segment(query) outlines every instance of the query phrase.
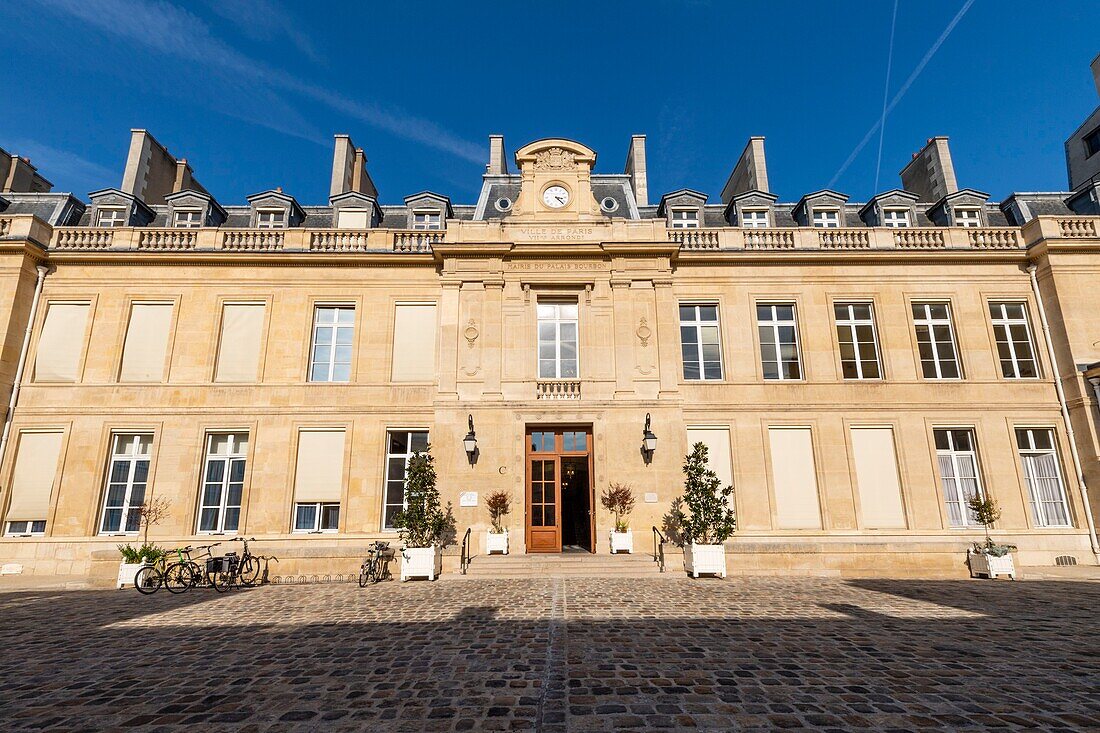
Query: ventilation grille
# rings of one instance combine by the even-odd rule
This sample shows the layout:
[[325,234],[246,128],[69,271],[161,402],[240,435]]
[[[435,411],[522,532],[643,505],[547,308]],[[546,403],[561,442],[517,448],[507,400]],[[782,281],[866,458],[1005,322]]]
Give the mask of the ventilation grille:
[[1077,565],[1077,560],[1075,556],[1067,555],[1057,556],[1055,560],[1057,566],[1073,566]]

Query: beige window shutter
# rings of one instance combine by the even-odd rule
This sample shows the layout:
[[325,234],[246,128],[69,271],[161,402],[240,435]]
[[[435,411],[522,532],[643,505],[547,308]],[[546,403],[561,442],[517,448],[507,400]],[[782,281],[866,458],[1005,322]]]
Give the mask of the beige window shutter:
[[732,471],[732,458],[729,428],[689,427],[687,431],[689,453],[697,442],[703,442],[708,450],[708,467],[715,472],[721,482],[722,489],[733,484]]
[[773,427],[768,430],[771,453],[771,464],[774,486],[778,527],[782,529],[821,529],[821,519],[811,434],[810,428],[783,428]]
[[854,427],[850,430],[860,504],[862,524],[867,528],[905,528],[906,524],[901,494],[892,427]]
[[127,382],[163,382],[173,308],[173,304],[163,303],[135,303],[132,307],[123,353],[120,381]]
[[262,332],[265,314],[265,303],[250,303],[248,304],[224,304],[218,359],[215,377],[216,382],[256,382],[262,343]]
[[395,323],[393,340],[392,381],[398,382],[413,381],[434,381],[437,376],[437,357],[436,353],[437,333],[437,316],[435,304],[404,304],[398,303],[395,310]]
[[47,519],[52,488],[55,481],[63,434],[59,432],[24,432],[20,434],[12,483],[12,495],[5,521],[32,521]]
[[44,324],[39,340],[34,369],[34,380],[45,382],[76,382],[79,376],[79,361],[83,345],[90,305],[86,303],[49,303]]
[[296,468],[294,502],[340,502],[342,493],[343,481],[345,430],[300,430],[298,438],[298,450]]

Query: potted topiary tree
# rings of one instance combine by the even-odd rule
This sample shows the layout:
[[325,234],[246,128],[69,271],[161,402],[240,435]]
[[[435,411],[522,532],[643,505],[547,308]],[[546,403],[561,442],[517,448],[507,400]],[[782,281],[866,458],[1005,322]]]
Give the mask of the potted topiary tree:
[[1013,581],[1017,577],[1012,554],[1017,548],[1013,545],[995,543],[989,535],[989,529],[1000,519],[1002,512],[994,498],[975,495],[969,499],[968,505],[976,520],[985,530],[985,543],[974,542],[972,548],[968,549],[967,557],[971,576],[984,575],[994,580],[998,575],[1008,575]]
[[633,535],[630,529],[626,518],[634,508],[635,500],[631,486],[623,484],[613,483],[601,494],[601,504],[614,515],[615,525],[609,534],[610,546],[610,552],[614,554],[620,552],[633,553]]
[[447,513],[441,508],[433,457],[429,445],[424,452],[417,452],[409,459],[405,482],[405,508],[394,517],[394,526],[398,528],[403,542],[401,576],[402,582],[414,577],[426,577],[432,581],[440,574],[442,566],[442,545],[448,524]]
[[486,507],[490,513],[491,529],[487,532],[486,545],[486,554],[497,552],[508,555],[508,531],[503,525],[503,517],[510,512],[510,496],[505,490],[498,490],[486,496]]
[[697,578],[702,574],[712,574],[726,577],[726,561],[724,543],[736,530],[736,519],[731,504],[733,489],[732,484],[723,488],[715,472],[707,467],[707,447],[700,442],[694,445],[684,464],[685,484],[683,503],[687,510],[682,519],[685,570]]

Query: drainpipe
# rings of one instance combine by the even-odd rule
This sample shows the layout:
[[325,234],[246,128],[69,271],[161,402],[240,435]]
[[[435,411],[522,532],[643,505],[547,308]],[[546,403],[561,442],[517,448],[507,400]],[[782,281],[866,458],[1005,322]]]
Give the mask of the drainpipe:
[[1037,267],[1032,262],[1027,268],[1036,300],[1045,341],[1054,375],[1054,383],[1067,433],[1072,458],[1078,481],[1091,543],[1091,548],[1097,563],[1100,564],[1100,548],[1094,523],[1085,479],[1065,396],[1062,385],[1060,371],[1042,297],[1036,275]]
[[19,356],[11,394],[5,417],[2,435],[0,435],[0,465],[2,465],[5,454],[15,410],[18,400],[29,345],[39,303],[42,287],[49,268],[43,265],[36,266],[37,274],[37,280],[30,310]]

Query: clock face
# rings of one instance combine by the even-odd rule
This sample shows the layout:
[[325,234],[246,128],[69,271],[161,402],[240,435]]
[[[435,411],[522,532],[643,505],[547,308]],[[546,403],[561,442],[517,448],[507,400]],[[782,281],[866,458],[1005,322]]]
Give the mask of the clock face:
[[559,185],[554,185],[547,188],[543,191],[542,197],[544,204],[550,208],[556,209],[565,206],[569,201],[569,192],[563,187]]

